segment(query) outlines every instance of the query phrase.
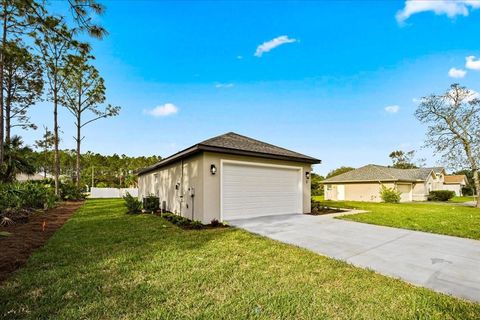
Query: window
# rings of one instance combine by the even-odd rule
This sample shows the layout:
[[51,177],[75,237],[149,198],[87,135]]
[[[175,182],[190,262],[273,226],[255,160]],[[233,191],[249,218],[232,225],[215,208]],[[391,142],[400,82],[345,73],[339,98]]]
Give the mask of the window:
[[327,185],[327,189],[328,191],[332,190],[332,185]]

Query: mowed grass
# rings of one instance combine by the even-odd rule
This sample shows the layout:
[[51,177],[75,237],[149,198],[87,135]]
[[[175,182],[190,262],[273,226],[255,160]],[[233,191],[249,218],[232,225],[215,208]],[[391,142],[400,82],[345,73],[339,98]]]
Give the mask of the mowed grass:
[[173,226],[161,218],[150,215],[126,215],[121,200],[89,200],[83,208],[56,233],[44,247],[34,253],[26,266],[0,286],[0,319],[7,319],[230,319],[407,319],[475,319],[480,317],[480,305],[460,300],[383,276],[288,245],[269,240],[234,228],[186,231]]
[[405,203],[395,204],[343,201],[321,201],[327,206],[333,207],[352,208],[363,210],[367,210],[369,212],[352,215],[347,215],[336,218],[345,220],[414,230],[461,237],[480,240],[480,209],[476,208],[444,203]]
[[456,203],[463,203],[468,202],[475,201],[475,198],[472,196],[456,196],[449,200],[449,202]]

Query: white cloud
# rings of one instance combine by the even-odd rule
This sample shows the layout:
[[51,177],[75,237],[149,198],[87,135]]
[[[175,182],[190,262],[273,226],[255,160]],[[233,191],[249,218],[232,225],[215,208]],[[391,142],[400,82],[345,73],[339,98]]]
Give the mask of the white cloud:
[[468,16],[470,9],[472,10],[480,8],[480,1],[476,0],[410,0],[406,0],[404,8],[396,13],[396,18],[399,23],[403,23],[410,17],[415,14],[425,12],[433,12],[437,15],[446,15],[450,18],[453,18],[459,15]]
[[268,52],[277,47],[284,44],[292,43],[297,42],[297,40],[292,38],[290,38],[286,35],[282,35],[282,36],[277,37],[269,41],[267,41],[257,47],[256,51],[254,55],[258,57],[261,57],[264,53]]
[[466,59],[466,63],[465,66],[467,69],[476,70],[480,70],[480,59],[476,59],[476,57],[474,56],[468,56],[464,59]]
[[396,113],[399,111],[400,107],[397,105],[390,105],[385,107],[385,111],[389,113]]
[[466,74],[468,72],[462,69],[458,69],[453,67],[449,70],[448,75],[453,78],[463,78]]
[[232,83],[219,83],[215,84],[215,87],[218,88],[230,88],[234,87],[234,84]]
[[243,56],[242,55],[238,55],[236,58],[239,60],[242,60],[243,58]]
[[178,109],[174,104],[170,103],[166,103],[153,108],[154,109],[144,111],[145,113],[155,117],[164,117],[172,115],[177,113]]

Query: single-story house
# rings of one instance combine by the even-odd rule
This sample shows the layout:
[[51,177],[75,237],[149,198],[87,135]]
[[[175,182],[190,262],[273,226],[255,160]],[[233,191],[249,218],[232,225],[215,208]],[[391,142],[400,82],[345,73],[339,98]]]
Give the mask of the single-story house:
[[341,200],[378,202],[382,201],[380,194],[381,186],[383,185],[388,188],[394,188],[401,192],[401,202],[418,201],[425,201],[430,191],[443,189],[443,182],[445,175],[445,171],[442,167],[436,168],[400,169],[372,164],[326,179],[322,182],[325,187],[325,199],[330,200],[343,201]]
[[462,196],[463,194],[461,189],[467,185],[467,179],[465,175],[449,175],[445,176],[443,189],[446,190],[454,191],[457,196]]
[[215,219],[222,221],[260,216],[294,213],[310,213],[310,174],[313,164],[321,163],[318,159],[231,132],[198,143],[138,172],[139,199],[152,194],[160,198],[161,206],[165,209],[185,217],[207,223]]

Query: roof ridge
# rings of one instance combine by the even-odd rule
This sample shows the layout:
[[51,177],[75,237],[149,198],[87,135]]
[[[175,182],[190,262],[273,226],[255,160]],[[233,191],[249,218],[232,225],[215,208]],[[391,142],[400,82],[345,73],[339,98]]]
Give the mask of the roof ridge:
[[302,157],[306,157],[314,159],[311,157],[292,150],[282,147],[266,142],[262,141],[246,136],[237,133],[232,131],[231,131],[229,132],[228,132],[206,140],[199,143],[196,145],[204,145],[207,141],[211,141],[218,138],[223,137],[221,136],[233,135],[252,141],[256,142],[260,144],[266,145],[273,148],[279,149],[293,153]]
[[[381,171],[383,173],[389,176],[394,179],[396,179],[396,177],[389,173],[385,170],[382,169],[385,168],[390,168],[388,167],[380,166],[376,166],[376,169]],[[393,169],[395,169],[394,167]]]

